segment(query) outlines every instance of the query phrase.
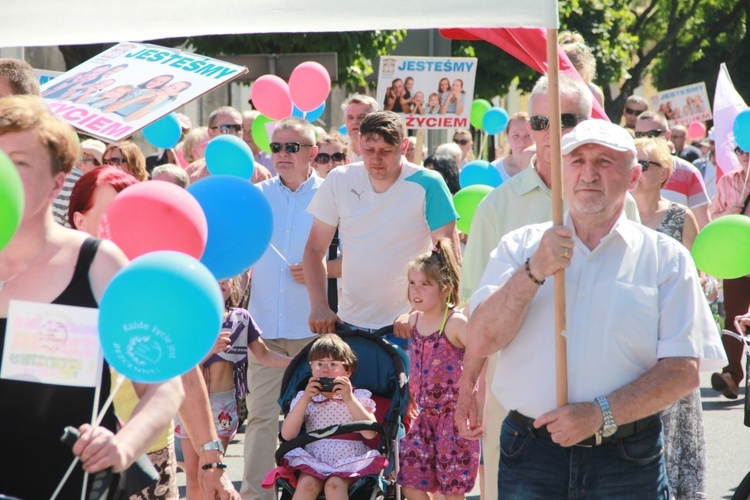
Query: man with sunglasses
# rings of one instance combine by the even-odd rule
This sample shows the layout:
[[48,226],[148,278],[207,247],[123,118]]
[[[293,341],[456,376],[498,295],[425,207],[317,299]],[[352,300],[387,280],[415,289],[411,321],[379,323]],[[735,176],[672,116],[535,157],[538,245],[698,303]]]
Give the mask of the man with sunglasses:
[[[315,334],[335,332],[337,322],[343,322],[354,328],[374,330],[393,324],[398,317],[409,310],[401,277],[409,261],[432,247],[437,239],[444,237],[454,239],[456,214],[450,194],[440,174],[410,163],[403,157],[408,146],[405,124],[395,112],[379,111],[366,116],[360,127],[360,145],[365,161],[331,171],[307,210],[315,217],[305,251],[304,268],[311,308],[308,325]],[[326,292],[326,273],[325,258],[337,227],[344,251],[341,274],[343,292],[338,305],[338,315],[330,309]]]
[[[213,138],[223,135],[231,135],[243,139],[243,118],[241,113],[233,107],[227,106],[221,106],[210,113],[208,120],[207,132],[209,143]],[[195,182],[200,179],[208,176],[210,173],[207,168],[205,158],[201,158],[187,166],[186,170],[190,175],[191,182]],[[271,173],[261,164],[256,162],[251,182],[255,184],[271,178]]]
[[[701,229],[710,221],[709,208],[710,199],[701,173],[695,166],[679,157],[673,154],[674,171],[669,180],[662,190],[662,195],[668,200],[685,205],[692,210]],[[667,119],[661,112],[646,111],[638,116],[635,127],[635,137],[661,137],[668,141],[672,138],[672,134]]]
[[[512,177],[487,195],[477,208],[464,254],[460,292],[463,299],[468,300],[476,289],[484,273],[490,253],[495,250],[505,234],[524,225],[545,222],[552,219],[551,177],[551,156],[549,124],[548,83],[547,77],[541,77],[533,88],[529,101],[530,120],[528,124],[531,137],[536,145],[536,154],[531,160],[531,165]],[[483,444],[485,471],[485,494],[488,500],[496,499],[497,469],[500,455],[499,438],[502,417],[508,412],[498,402],[491,391],[486,391],[485,414],[494,416],[485,420]],[[560,75],[560,95],[562,134],[568,134],[581,121],[590,119],[594,96],[584,82],[565,75]],[[638,220],[636,202],[629,196],[625,211],[631,219]],[[492,380],[496,363],[496,355],[488,361],[486,380]]]
[[631,95],[626,100],[622,113],[625,120],[625,128],[632,130],[635,129],[636,122],[639,115],[648,110],[649,106],[645,98],[635,95]]
[[[476,410],[475,385],[488,353],[499,352],[492,391],[510,411],[503,423],[498,484],[504,496],[515,498],[668,498],[669,490],[664,463],[660,412],[699,386],[698,368],[711,369],[724,363],[710,310],[703,295],[698,274],[689,251],[673,239],[626,218],[624,211],[626,196],[642,175],[633,139],[623,127],[601,120],[586,120],[562,138],[563,188],[568,208],[563,224],[553,227],[551,222],[526,226],[506,235],[490,258],[482,283],[470,302],[471,311],[456,423],[464,437],[477,436],[481,417]],[[558,408],[556,392],[554,309],[556,305],[552,275],[565,269],[568,403]]]
[[[307,321],[310,310],[303,274],[302,258],[313,218],[307,211],[308,205],[324,180],[313,174],[312,163],[318,152],[313,125],[302,119],[291,116],[276,123],[271,140],[272,159],[277,175],[257,185],[271,206],[273,217],[272,245],[253,267],[250,300],[248,309],[263,333],[263,339],[270,350],[293,358],[312,338]],[[274,456],[277,441],[279,408],[277,401],[285,369],[264,366],[251,356],[248,360],[248,385],[251,389],[247,398],[248,422],[245,435],[243,484],[240,492],[243,498],[270,500],[275,499],[274,490],[263,489],[261,485],[266,473],[275,467]]]

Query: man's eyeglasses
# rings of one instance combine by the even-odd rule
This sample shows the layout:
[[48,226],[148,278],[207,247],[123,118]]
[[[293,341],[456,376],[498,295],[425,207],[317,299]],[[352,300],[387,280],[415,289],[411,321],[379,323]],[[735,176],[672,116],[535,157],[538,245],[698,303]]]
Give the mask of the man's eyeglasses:
[[328,362],[320,361],[314,361],[309,363],[313,369],[320,370],[327,368],[330,370],[335,370],[343,367],[346,365],[340,361],[332,361]]
[[297,142],[287,142],[283,144],[276,142],[271,142],[270,147],[272,153],[279,153],[283,147],[288,153],[297,153],[301,147],[311,147],[314,145],[308,144],[301,144]]
[[624,112],[629,115],[633,115],[638,116],[644,112],[646,110],[637,110],[625,107]]
[[122,158],[118,158],[114,158],[105,159],[103,163],[110,165],[115,165],[119,166],[123,163],[123,159]]
[[85,157],[80,160],[84,163],[86,163],[93,162],[96,167],[103,165],[97,159],[93,158],[87,158]]
[[738,146],[734,149],[735,154],[739,156],[745,154],[750,154],[750,152],[744,150]]
[[650,165],[654,165],[659,167],[663,167],[660,163],[651,161],[649,160],[637,160],[641,167],[642,171],[642,172],[646,172],[649,168]]
[[467,139],[454,139],[453,142],[462,146],[468,144],[470,141]]
[[666,133],[666,129],[652,129],[654,130],[642,131],[641,132],[635,131],[635,138],[655,138],[660,136]]
[[345,162],[346,158],[345,154],[341,152],[337,152],[331,155],[324,153],[320,153],[315,157],[314,162],[321,164],[328,164],[331,160],[335,163],[341,163]]
[[[530,117],[530,128],[535,131],[543,131],[549,129],[549,117],[544,115],[536,115]],[[562,129],[568,129],[573,128],[578,124],[579,120],[583,120],[586,119],[582,116],[575,115],[574,113],[561,113],[561,123]]]
[[235,133],[242,133],[242,125],[238,124],[223,124],[223,125],[208,127],[212,130],[220,129],[221,134],[226,134],[234,132]]

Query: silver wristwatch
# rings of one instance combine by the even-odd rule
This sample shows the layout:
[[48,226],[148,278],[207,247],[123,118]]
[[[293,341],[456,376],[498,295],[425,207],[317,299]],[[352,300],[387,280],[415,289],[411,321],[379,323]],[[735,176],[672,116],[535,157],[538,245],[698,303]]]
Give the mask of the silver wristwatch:
[[213,440],[201,446],[200,447],[200,452],[202,453],[206,451],[218,451],[222,454],[224,454],[224,449],[222,444],[220,440]]
[[615,423],[608,400],[605,396],[596,397],[596,401],[600,407],[603,415],[604,423],[599,433],[602,437],[609,437],[616,433],[618,429],[617,425]]

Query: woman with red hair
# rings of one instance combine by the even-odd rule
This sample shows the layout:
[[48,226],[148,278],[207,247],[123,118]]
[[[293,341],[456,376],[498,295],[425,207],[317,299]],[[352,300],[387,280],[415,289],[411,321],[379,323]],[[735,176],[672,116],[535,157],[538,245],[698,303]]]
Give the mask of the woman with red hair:
[[125,188],[138,182],[133,176],[115,167],[105,167],[92,170],[83,175],[76,183],[72,191],[69,203],[68,219],[72,227],[88,233],[93,236],[98,236],[100,219],[104,212],[116,195]]

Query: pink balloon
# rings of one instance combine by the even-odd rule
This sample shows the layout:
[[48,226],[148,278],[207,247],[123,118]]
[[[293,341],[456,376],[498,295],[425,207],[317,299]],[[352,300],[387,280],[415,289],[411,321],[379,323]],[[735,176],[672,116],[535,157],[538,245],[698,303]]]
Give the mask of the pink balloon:
[[264,115],[275,120],[279,120],[288,117],[292,115],[292,100],[289,87],[285,81],[279,77],[274,75],[263,75],[256,80],[251,90],[253,105]]
[[706,129],[705,125],[701,122],[696,121],[689,124],[688,129],[688,134],[691,139],[696,139],[704,137],[706,133]]
[[170,250],[181,252],[198,259],[202,256],[207,242],[208,230],[206,218],[198,201],[186,190],[171,183],[156,181],[147,181],[130,186],[119,193],[110,204],[102,218],[99,230],[101,237],[109,239],[116,243],[131,260],[141,255],[155,251]]
[[325,67],[318,63],[313,61],[309,61],[300,64],[295,68],[290,76],[289,85],[291,96],[294,103],[300,110],[306,112],[311,111],[319,107],[327,98],[331,88],[331,81],[330,76]]

